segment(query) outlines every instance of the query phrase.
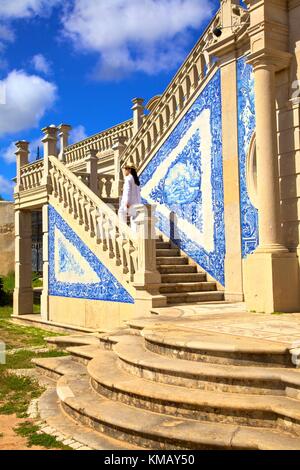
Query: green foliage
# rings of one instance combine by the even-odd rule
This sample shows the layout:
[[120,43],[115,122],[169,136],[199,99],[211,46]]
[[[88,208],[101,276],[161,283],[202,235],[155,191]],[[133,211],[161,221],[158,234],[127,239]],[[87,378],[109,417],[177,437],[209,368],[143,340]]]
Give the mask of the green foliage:
[[19,417],[25,417],[29,405],[32,400],[39,397],[42,393],[45,390],[39,386],[38,383],[30,378],[24,377],[20,377],[16,375],[1,371],[0,376],[0,414],[10,415],[11,414],[15,414]]
[[54,449],[71,450],[71,448],[57,441],[55,437],[47,434],[42,433],[39,431],[39,427],[35,425],[28,421],[26,421],[13,430],[19,435],[27,439],[28,445],[29,447],[36,446],[44,447],[48,449]]

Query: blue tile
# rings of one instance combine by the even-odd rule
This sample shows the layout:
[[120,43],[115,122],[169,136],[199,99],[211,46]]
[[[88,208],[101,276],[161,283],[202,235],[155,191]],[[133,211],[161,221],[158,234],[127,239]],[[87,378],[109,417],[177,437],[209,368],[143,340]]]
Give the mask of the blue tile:
[[[125,303],[134,303],[134,299],[130,295],[111,273],[82,241],[52,206],[49,206],[49,295],[71,298],[75,298]],[[63,274],[70,277],[75,275],[78,278],[82,278],[81,282],[63,282],[57,278]],[[84,278],[85,276],[86,268],[82,266],[81,259],[87,264],[89,272],[98,282],[85,282]],[[57,239],[54,233],[58,233],[63,236]],[[72,244],[72,252],[68,247],[67,243]],[[55,264],[55,251],[57,254],[57,259]],[[62,242],[65,238],[68,243]]]

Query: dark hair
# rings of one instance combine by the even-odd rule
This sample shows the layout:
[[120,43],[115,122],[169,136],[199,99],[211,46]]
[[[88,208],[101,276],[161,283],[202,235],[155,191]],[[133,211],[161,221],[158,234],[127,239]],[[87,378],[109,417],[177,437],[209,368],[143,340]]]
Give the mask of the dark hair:
[[136,185],[139,186],[140,186],[140,182],[136,169],[135,169],[131,167],[128,166],[124,168],[130,170],[130,172],[134,179]]

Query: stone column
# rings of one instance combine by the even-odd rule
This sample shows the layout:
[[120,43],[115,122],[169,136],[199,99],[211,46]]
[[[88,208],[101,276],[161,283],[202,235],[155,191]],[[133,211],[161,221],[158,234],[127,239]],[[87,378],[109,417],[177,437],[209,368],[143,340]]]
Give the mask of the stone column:
[[133,108],[132,106],[133,114],[133,135],[135,135],[143,124],[144,110],[144,99],[140,98],[135,98],[132,100],[133,104]]
[[14,302],[14,315],[17,316],[33,313],[33,300],[32,277],[32,227],[31,212],[22,210],[16,210],[15,215],[15,279]]
[[97,150],[93,149],[87,149],[85,153],[86,157],[85,159],[86,163],[86,172],[89,176],[89,186],[92,191],[96,194],[98,194],[98,163]]
[[112,148],[114,152],[114,167],[115,177],[113,186],[112,195],[115,199],[121,197],[123,186],[123,175],[121,166],[120,161],[121,163],[121,157],[124,152],[126,148],[125,142],[127,140],[125,136],[119,136],[114,139],[113,147]]
[[53,156],[57,157],[57,136],[58,128],[52,124],[51,126],[43,128],[42,131],[45,134],[42,140],[44,147],[44,173],[43,178],[41,183],[45,185],[49,183],[49,156]]
[[16,193],[20,192],[23,188],[21,182],[21,168],[29,163],[29,142],[25,141],[19,141],[15,144],[17,148],[17,149],[15,153],[16,157],[17,183],[16,181],[15,193]]
[[43,320],[48,321],[49,319],[49,221],[48,210],[49,206],[47,204],[42,207],[42,219],[43,241],[43,289],[41,299],[41,315]]
[[69,142],[69,134],[72,129],[72,127],[66,124],[60,124],[58,128],[59,132],[60,148],[59,156],[58,157],[60,161],[64,162],[65,160],[64,151],[67,146],[68,146]]
[[258,57],[254,54],[248,57],[254,68],[256,118],[257,126],[256,130],[257,154],[257,175],[259,218],[259,231],[260,243],[255,253],[247,258],[244,263],[244,275],[245,299],[248,310],[267,312],[279,311],[284,312],[298,311],[299,307],[298,276],[298,266],[296,254],[290,253],[282,241],[280,213],[279,173],[276,112],[275,99],[276,95],[275,78],[275,73],[278,66],[275,60],[269,55],[262,54]]

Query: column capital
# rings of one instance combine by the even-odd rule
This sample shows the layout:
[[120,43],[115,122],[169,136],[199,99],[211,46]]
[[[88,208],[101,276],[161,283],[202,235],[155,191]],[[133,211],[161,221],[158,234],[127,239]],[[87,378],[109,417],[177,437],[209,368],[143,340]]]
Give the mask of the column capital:
[[72,126],[67,124],[63,124],[63,123],[58,126],[58,130],[60,131],[60,135],[62,133],[68,133],[72,130]]
[[290,53],[277,50],[269,49],[265,48],[258,51],[251,53],[247,56],[247,62],[253,66],[254,70],[262,69],[272,70],[276,72],[286,68],[290,65],[290,63],[292,56]]
[[142,98],[133,98],[132,101],[133,105],[132,110],[134,110],[142,107],[144,111],[144,99]]
[[85,151],[85,159],[88,160],[94,159],[98,160],[97,153],[98,155],[98,150],[91,148],[87,148]]
[[58,129],[55,125],[51,125],[42,129],[44,136],[42,139],[42,141],[44,145],[44,159],[51,155],[56,156],[57,156],[57,137]]

